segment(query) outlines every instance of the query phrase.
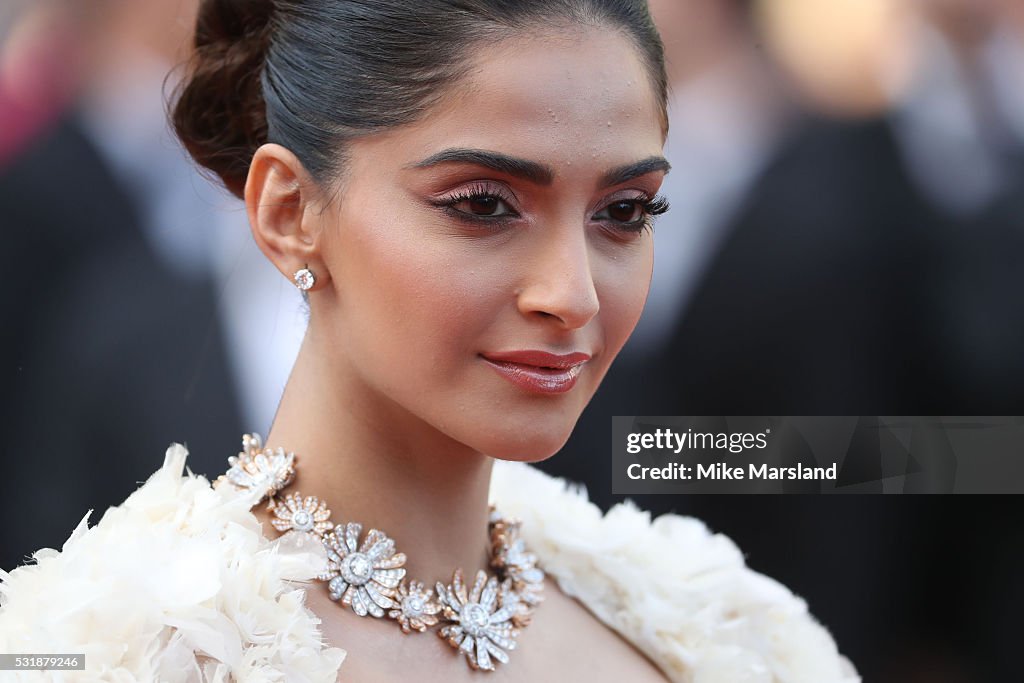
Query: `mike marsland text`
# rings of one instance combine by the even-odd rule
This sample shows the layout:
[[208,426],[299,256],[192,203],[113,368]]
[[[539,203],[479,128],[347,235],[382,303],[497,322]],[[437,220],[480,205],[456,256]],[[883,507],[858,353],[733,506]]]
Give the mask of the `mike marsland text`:
[[772,467],[766,464],[758,464],[750,463],[745,467],[731,465],[726,463],[716,463],[687,465],[680,463],[672,463],[659,467],[646,467],[636,463],[630,464],[627,469],[627,476],[634,480],[789,480],[800,479],[837,480],[837,464],[833,463],[828,467],[809,467],[799,463],[794,467]]

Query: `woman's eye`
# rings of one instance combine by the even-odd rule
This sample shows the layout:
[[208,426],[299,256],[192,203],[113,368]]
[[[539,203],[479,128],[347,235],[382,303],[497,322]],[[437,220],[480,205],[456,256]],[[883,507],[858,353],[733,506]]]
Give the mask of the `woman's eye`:
[[505,201],[498,197],[491,195],[478,195],[466,198],[454,203],[451,206],[465,213],[480,217],[496,217],[508,215],[512,213],[509,209]]
[[644,212],[643,206],[637,201],[624,200],[612,203],[607,208],[607,213],[611,219],[624,223],[634,223],[639,221],[643,218]]
[[600,220],[611,220],[618,223],[633,225],[643,222],[645,215],[645,207],[643,202],[639,200],[620,200],[606,206],[604,210],[595,215],[593,219]]
[[593,217],[594,220],[602,220],[614,223],[616,229],[633,233],[640,233],[647,230],[653,230],[653,221],[655,217],[666,212],[670,208],[667,200],[660,196],[650,198],[645,196],[634,199],[624,199],[616,201],[608,205],[600,212]]

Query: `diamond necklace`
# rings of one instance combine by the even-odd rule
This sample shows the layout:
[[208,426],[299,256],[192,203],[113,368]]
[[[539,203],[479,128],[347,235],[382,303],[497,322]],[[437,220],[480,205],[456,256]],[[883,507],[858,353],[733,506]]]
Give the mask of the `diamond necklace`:
[[262,494],[255,504],[266,500],[275,517],[270,522],[283,535],[296,534],[313,536],[323,544],[327,558],[327,570],[316,577],[327,583],[330,599],[346,605],[358,616],[395,619],[404,634],[421,633],[441,622],[437,634],[463,655],[474,670],[494,671],[493,658],[505,664],[521,629],[529,624],[534,609],[542,600],[544,573],[520,536],[520,521],[502,517],[491,504],[488,530],[490,545],[490,565],[496,576],[479,569],[472,586],[468,588],[460,567],[454,571],[450,585],[437,581],[432,592],[421,581],[407,580],[404,554],[396,551],[394,541],[378,529],[370,529],[359,544],[362,525],[356,522],[334,523],[325,502],[314,496],[303,497],[296,491],[282,498],[279,494],[295,479],[295,453],[263,447],[259,434],[244,434],[241,453],[229,458],[230,469],[213,483],[216,488],[226,483]]

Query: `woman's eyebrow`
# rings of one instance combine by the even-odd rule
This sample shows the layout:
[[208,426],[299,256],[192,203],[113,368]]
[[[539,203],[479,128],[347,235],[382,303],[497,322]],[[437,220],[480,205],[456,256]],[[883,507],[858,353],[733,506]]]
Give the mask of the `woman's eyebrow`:
[[659,171],[669,172],[671,165],[663,156],[653,156],[637,162],[630,163],[610,170],[603,176],[600,187],[608,187],[620,184],[652,172]]
[[[540,163],[492,151],[466,148],[449,148],[436,153],[425,159],[410,166],[417,169],[430,167],[446,163],[467,163],[486,167],[540,185],[550,185],[553,181],[555,173],[550,167]],[[667,160],[660,156],[653,156],[637,162],[633,162],[610,170],[602,176],[601,187],[607,187],[623,183],[640,176],[657,171],[669,171],[671,167]]]
[[458,148],[449,148],[441,151],[413,165],[412,168],[425,168],[445,163],[468,163],[482,166],[541,185],[549,185],[553,182],[554,172],[550,167],[531,161],[514,157],[497,152],[476,149]]

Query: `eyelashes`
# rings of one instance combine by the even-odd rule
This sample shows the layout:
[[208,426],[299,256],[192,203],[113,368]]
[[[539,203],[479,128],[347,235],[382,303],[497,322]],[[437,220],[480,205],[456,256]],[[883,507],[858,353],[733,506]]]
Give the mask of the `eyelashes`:
[[[459,190],[453,194],[430,202],[451,217],[474,226],[493,228],[500,227],[521,216],[510,206],[516,201],[499,187],[476,184]],[[638,196],[618,199],[604,206],[594,218],[606,224],[614,231],[639,234],[646,230],[653,231],[655,218],[669,210],[670,205],[666,198],[659,195],[654,197],[641,192]],[[608,211],[613,207],[620,208],[632,207],[632,213],[639,209],[639,216],[630,220],[620,220],[612,217]],[[455,208],[465,203],[468,210]]]
[[663,196],[659,195],[652,198],[645,198],[641,203],[644,213],[643,226],[637,230],[645,229],[653,231],[656,217],[661,215],[670,210],[670,202]]
[[659,195],[646,201],[643,205],[645,209],[645,212],[652,216],[662,215],[671,209],[670,204],[664,196]]
[[[454,194],[440,199],[432,203],[436,206],[443,209],[450,215],[461,220],[467,220],[473,223],[485,223],[506,222],[510,219],[519,216],[510,206],[516,201],[499,189],[480,184],[476,184],[459,190]],[[506,211],[499,214],[476,214],[454,208],[463,203],[476,203],[478,208],[488,208],[488,204],[496,206],[504,204]]]

